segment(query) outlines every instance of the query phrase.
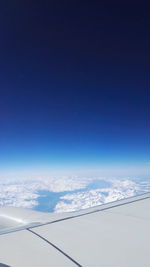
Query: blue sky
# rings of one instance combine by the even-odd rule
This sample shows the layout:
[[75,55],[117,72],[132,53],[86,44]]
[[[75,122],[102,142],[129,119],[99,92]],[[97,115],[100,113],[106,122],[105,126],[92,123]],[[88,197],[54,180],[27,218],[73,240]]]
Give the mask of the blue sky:
[[80,5],[68,4],[59,9],[54,5],[37,3],[36,10],[31,0],[30,5],[19,3],[9,5],[1,4],[1,23],[0,32],[2,41],[0,45],[1,53],[0,69],[1,73],[0,86],[0,168],[2,172],[20,171],[60,171],[85,172],[103,170],[101,173],[133,175],[150,175],[150,119],[149,59],[148,46],[150,40],[148,32],[149,27],[147,6],[132,5],[129,7],[120,3],[115,10],[104,3],[87,3],[86,10],[81,2]]

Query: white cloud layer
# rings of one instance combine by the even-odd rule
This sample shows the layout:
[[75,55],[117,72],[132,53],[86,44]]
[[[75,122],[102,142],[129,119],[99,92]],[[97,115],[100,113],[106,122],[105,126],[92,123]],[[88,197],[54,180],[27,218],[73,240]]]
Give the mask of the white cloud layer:
[[[22,178],[0,179],[0,206],[8,205],[17,207],[30,208],[34,209],[39,203],[40,190],[44,190],[55,193],[64,192],[63,196],[60,197],[57,202],[54,211],[57,212],[64,212],[73,211],[81,209],[87,208],[109,202],[128,197],[134,196],[134,195],[150,191],[150,180],[122,179],[87,178],[71,177],[63,177],[59,178],[51,177],[39,177],[37,178],[28,179]],[[94,181],[104,181],[109,182],[110,186],[107,185],[103,186],[98,186],[95,188],[90,188],[90,184]]]
[[[110,180],[111,184],[111,187],[105,188],[101,188],[93,190],[90,190],[83,192],[72,194],[68,194],[62,197],[61,196],[61,201],[56,205],[55,210],[57,212],[73,211],[87,208],[106,203],[110,202],[124,198],[130,197],[142,192],[143,191],[141,187],[137,184],[134,182],[130,180],[120,180],[112,179]],[[150,183],[147,189],[147,190],[147,192],[150,187]]]
[[25,179],[13,178],[7,179],[0,179],[0,206],[8,205],[11,206],[19,207],[32,208],[38,205],[38,201],[37,200],[39,196],[39,192],[40,190],[44,190],[52,192],[57,192],[71,191],[83,188],[88,184],[88,179],[83,179],[81,180],[69,177],[56,178],[52,178],[44,177],[43,178]]

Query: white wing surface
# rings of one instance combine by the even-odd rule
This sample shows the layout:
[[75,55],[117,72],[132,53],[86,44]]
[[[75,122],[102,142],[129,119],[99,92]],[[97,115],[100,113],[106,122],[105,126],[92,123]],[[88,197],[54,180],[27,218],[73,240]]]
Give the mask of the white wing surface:
[[36,212],[17,208],[5,207],[0,208],[0,266],[21,267],[66,267],[70,266],[97,267],[150,267],[150,192],[143,195],[114,202],[78,212],[59,214],[52,214]]

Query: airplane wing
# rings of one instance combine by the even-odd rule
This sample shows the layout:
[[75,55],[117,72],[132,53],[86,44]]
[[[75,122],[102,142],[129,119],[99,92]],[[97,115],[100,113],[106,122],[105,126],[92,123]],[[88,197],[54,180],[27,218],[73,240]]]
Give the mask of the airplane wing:
[[41,213],[17,208],[5,207],[0,207],[0,267],[4,266],[17,267],[77,267],[75,266],[91,267],[150,267],[150,193],[130,198],[103,205],[73,213],[55,214]]

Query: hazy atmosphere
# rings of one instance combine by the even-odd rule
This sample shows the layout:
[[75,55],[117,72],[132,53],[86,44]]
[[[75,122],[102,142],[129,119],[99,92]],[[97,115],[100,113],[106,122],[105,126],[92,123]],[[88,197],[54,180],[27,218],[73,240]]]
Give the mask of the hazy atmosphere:
[[144,1],[140,3],[115,2],[97,1],[29,1],[1,1],[0,6],[0,34],[1,38],[0,47],[0,177],[0,205],[5,205],[28,208],[42,211],[55,212],[72,211],[82,209],[150,191],[150,89],[149,66],[150,55],[149,51],[150,39],[149,30],[150,26],[149,13],[150,6]]

